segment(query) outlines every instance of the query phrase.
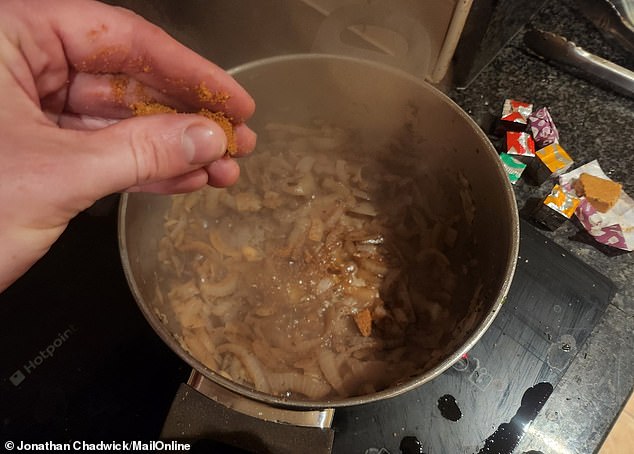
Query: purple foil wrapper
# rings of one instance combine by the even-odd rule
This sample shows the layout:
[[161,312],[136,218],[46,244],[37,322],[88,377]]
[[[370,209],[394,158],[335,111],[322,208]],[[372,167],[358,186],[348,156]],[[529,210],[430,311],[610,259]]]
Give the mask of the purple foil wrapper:
[[535,142],[538,148],[542,148],[553,143],[558,143],[559,139],[559,134],[557,129],[547,108],[543,107],[531,113],[528,117],[528,123]]
[[607,226],[598,226],[596,222],[593,218],[597,215],[597,211],[587,199],[582,199],[580,204],[576,211],[576,215],[586,230],[600,243],[627,251],[631,251],[632,247],[628,245],[623,231],[620,225],[616,224]]

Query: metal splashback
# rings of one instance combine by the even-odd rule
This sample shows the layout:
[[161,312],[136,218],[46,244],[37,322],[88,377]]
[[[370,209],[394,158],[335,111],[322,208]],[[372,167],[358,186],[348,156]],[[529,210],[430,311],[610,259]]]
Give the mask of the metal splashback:
[[440,82],[448,72],[455,49],[471,6],[472,0],[269,0],[233,0],[229,1],[207,0],[109,0],[105,2],[129,8],[165,29],[177,39],[212,61],[227,69],[247,62],[278,55],[297,53],[324,53],[355,56],[391,64],[434,83]]

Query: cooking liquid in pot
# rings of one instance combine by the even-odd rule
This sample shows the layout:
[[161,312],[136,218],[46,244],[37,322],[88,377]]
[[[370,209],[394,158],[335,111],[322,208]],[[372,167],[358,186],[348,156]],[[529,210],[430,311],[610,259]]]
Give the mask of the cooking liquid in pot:
[[258,151],[244,161],[241,182],[229,189],[209,189],[174,197],[164,223],[165,235],[160,241],[159,256],[165,276],[157,287],[158,306],[170,308],[180,326],[179,342],[198,360],[221,375],[266,393],[298,399],[335,399],[373,393],[423,372],[445,356],[454,330],[468,311],[470,301],[454,297],[461,280],[478,264],[457,251],[458,237],[474,212],[465,186],[461,188],[457,204],[450,201],[431,175],[413,171],[420,154],[389,147],[379,153],[355,149],[361,145],[350,133],[321,124],[311,128],[271,123],[259,137]]

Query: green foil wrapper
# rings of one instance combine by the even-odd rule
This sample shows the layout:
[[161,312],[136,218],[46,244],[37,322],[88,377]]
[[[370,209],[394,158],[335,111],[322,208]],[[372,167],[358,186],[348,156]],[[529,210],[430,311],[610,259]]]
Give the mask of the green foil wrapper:
[[526,164],[523,163],[506,153],[501,153],[500,157],[507,174],[512,184],[515,184],[520,178],[522,174],[526,167]]

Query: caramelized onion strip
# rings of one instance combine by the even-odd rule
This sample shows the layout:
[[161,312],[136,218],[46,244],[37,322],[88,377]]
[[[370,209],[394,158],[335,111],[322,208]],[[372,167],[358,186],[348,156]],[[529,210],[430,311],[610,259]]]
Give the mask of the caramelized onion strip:
[[267,393],[270,393],[270,386],[263,369],[258,359],[253,355],[243,346],[236,344],[223,344],[217,348],[218,353],[231,353],[241,362],[252,380],[256,390]]

